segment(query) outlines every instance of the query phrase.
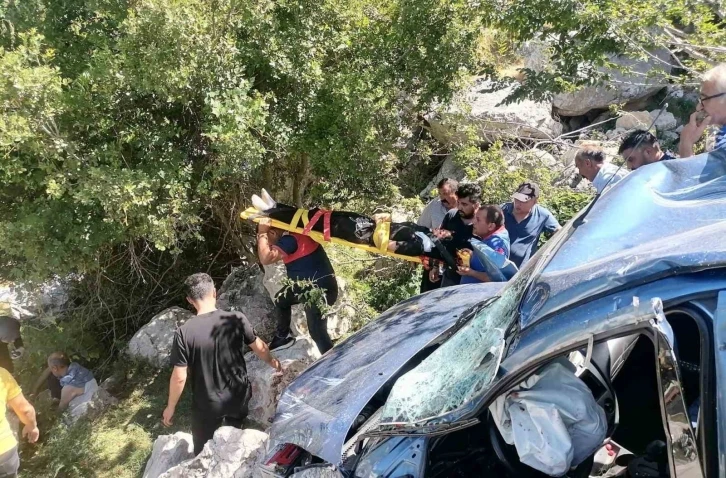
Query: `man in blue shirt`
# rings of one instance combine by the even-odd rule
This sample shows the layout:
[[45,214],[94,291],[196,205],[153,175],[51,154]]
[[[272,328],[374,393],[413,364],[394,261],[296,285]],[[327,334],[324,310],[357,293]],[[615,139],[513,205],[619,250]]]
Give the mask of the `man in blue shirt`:
[[681,133],[679,151],[681,158],[686,158],[694,155],[694,146],[709,125],[716,125],[721,128],[717,134],[714,149],[726,149],[726,63],[721,63],[707,72],[702,79],[699,103],[696,111],[691,115],[690,120]]
[[537,203],[540,193],[539,185],[531,181],[520,185],[517,190],[512,196],[513,202],[507,203],[502,206],[506,229],[509,235],[510,243],[510,260],[520,269],[538,249],[539,238],[543,232],[554,233],[560,230],[561,226],[550,211]]
[[[470,241],[471,244],[480,243],[487,246],[497,253],[508,259],[510,251],[510,242],[508,233],[504,225],[504,215],[500,207],[496,205],[487,205],[480,208],[475,215],[473,226],[473,232],[475,236]],[[466,284],[488,282],[492,280],[487,274],[484,266],[475,254],[471,254],[468,267],[465,263],[459,267],[458,272],[462,276],[460,284]]]

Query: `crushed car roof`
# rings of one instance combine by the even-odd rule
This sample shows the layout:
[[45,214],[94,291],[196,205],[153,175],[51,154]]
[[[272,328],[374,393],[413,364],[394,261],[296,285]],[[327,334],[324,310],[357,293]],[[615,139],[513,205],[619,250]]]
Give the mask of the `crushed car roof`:
[[563,232],[568,236],[531,282],[520,306],[520,326],[524,328],[553,313],[639,283],[644,283],[668,276],[706,269],[726,266],[726,150],[720,150],[686,159],[662,161],[639,168],[602,195],[587,214],[583,223],[578,225],[582,217],[576,218],[568,224]]

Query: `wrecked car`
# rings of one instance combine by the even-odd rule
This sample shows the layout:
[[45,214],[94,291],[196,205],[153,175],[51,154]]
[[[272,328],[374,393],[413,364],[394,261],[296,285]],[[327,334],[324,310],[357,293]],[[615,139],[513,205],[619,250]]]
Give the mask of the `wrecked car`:
[[704,477],[724,476],[726,444],[726,417],[717,415],[726,409],[726,394],[716,392],[726,384],[726,151],[721,151],[682,160],[664,161],[640,168],[591,203],[556,235],[506,284],[467,285],[433,291],[400,303],[337,346],[297,378],[282,395],[272,424],[263,474],[285,477],[308,466],[327,470],[318,476],[377,477],[539,477],[543,476]]

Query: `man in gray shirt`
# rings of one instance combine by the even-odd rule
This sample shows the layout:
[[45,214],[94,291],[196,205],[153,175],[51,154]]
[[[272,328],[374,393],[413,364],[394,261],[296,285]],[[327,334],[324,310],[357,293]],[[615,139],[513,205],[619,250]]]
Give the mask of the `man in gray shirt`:
[[[439,181],[437,185],[439,197],[431,201],[423,210],[417,224],[432,230],[440,228],[442,222],[448,211],[457,207],[457,198],[458,182],[454,179],[448,178],[444,178]],[[441,282],[431,282],[429,278],[428,269],[425,265],[420,290],[421,293],[438,288]]]

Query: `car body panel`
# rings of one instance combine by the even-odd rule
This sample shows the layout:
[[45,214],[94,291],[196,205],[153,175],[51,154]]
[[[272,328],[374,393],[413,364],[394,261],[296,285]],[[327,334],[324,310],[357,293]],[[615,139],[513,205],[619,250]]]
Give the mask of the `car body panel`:
[[656,163],[637,169],[601,196],[580,225],[578,219],[564,228],[567,238],[533,281],[522,302],[520,321],[522,329],[567,307],[611,293],[619,289],[673,275],[726,266],[726,184],[726,149],[690,158]]
[[719,476],[726,476],[726,364],[726,291],[723,291],[719,294],[716,312],[714,319],[714,329],[715,359],[717,383],[716,389],[717,391],[717,403],[716,410],[718,423],[717,428],[719,459]]
[[411,358],[450,329],[467,310],[497,294],[503,283],[490,283],[438,289],[405,301],[393,307],[343,342],[337,345],[290,384],[281,397],[270,432],[269,450],[282,443],[292,443],[333,464],[339,464],[345,438],[354,420],[369,401]]

